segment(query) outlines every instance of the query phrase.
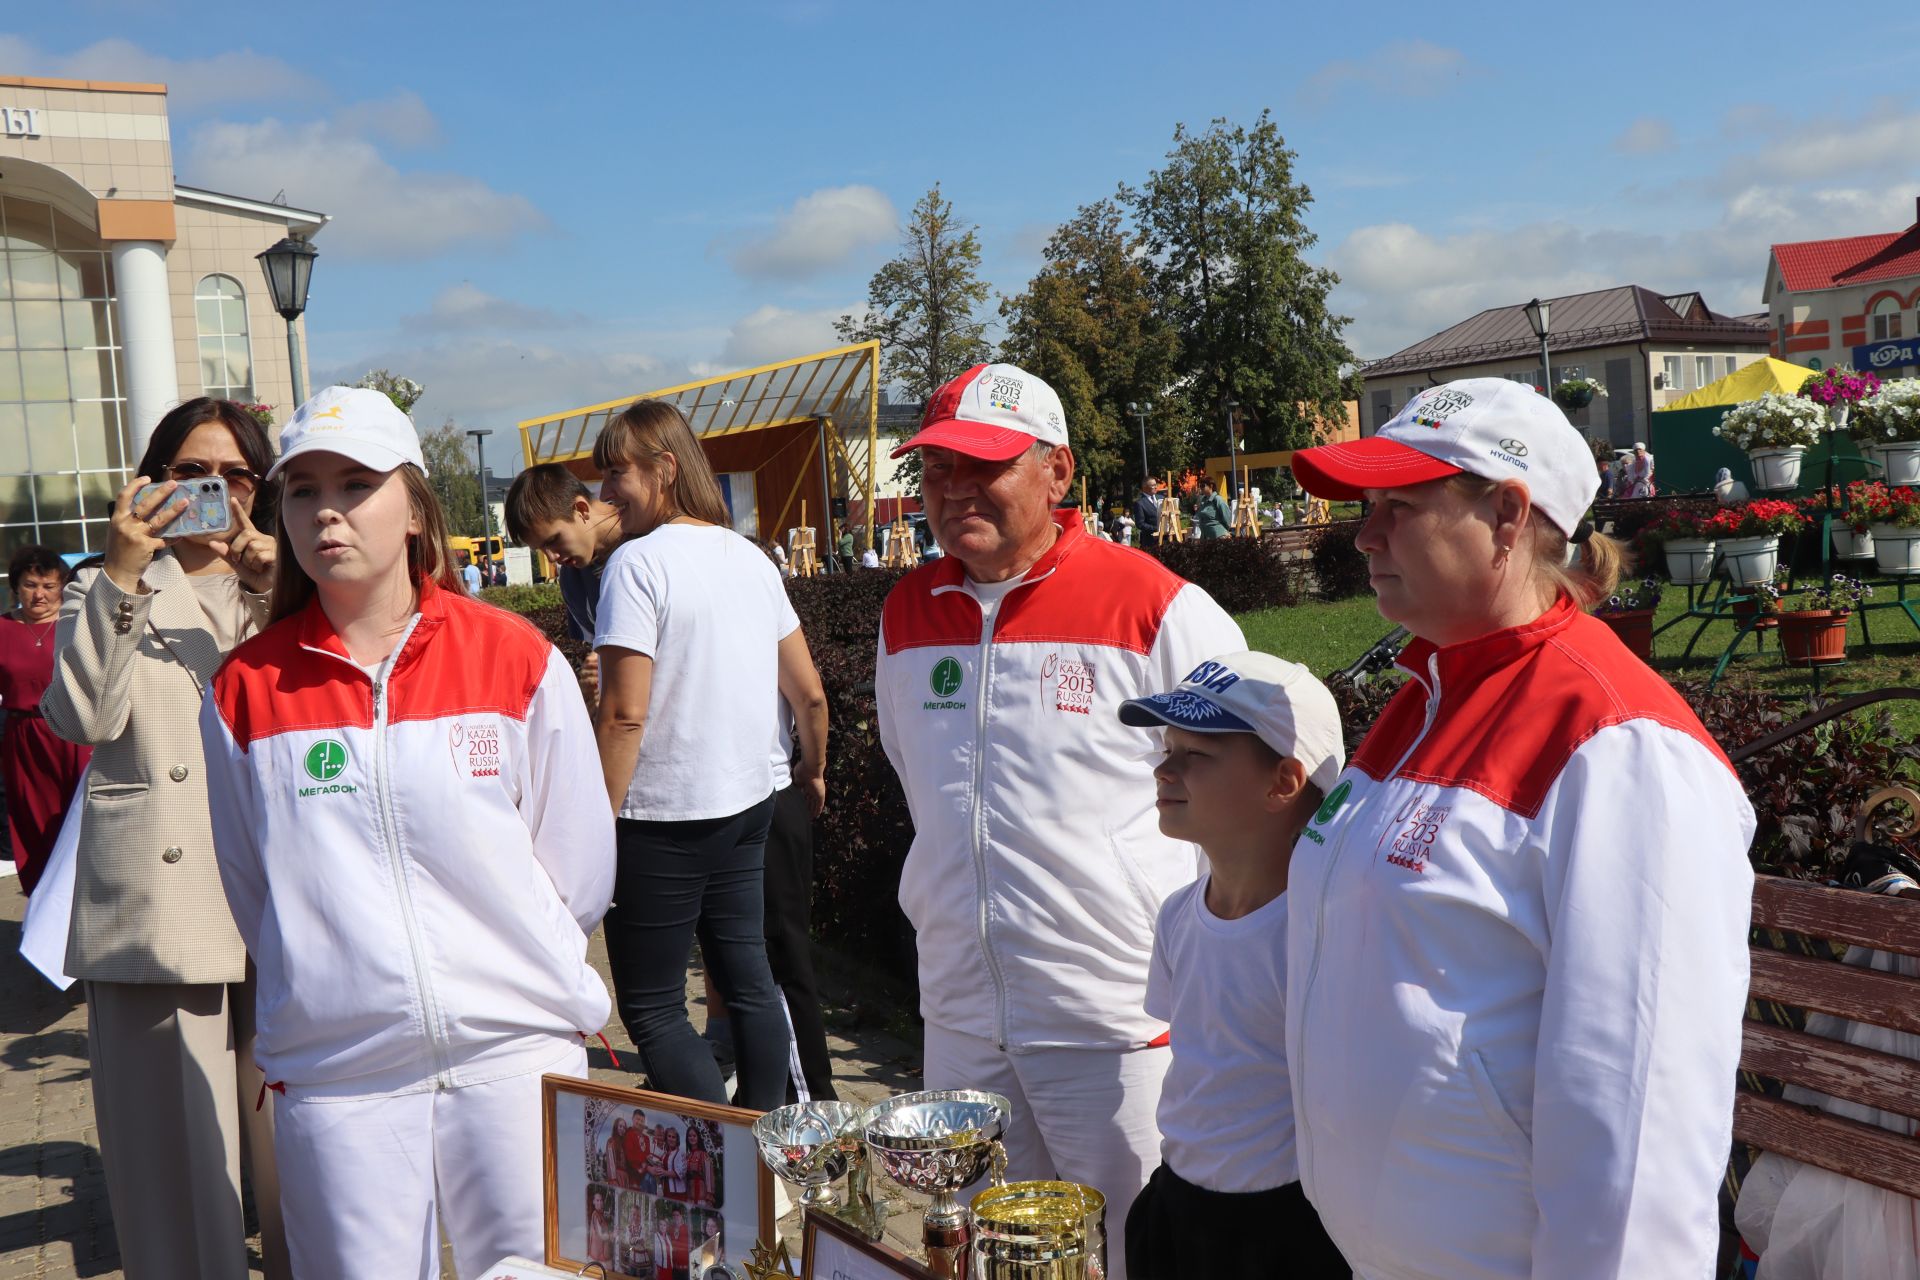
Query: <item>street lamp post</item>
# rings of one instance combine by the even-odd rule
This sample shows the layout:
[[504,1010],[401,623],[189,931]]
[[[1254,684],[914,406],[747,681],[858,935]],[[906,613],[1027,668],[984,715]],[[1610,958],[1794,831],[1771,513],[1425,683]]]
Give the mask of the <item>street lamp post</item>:
[[483,520],[483,545],[490,560],[492,555],[492,532],[490,504],[487,499],[486,484],[486,470],[484,464],[484,438],[492,434],[491,429],[469,429],[466,434],[475,439],[481,512]]
[[1548,340],[1550,303],[1536,297],[1524,306],[1524,311],[1529,324],[1541,345],[1544,384],[1542,392],[1550,395],[1553,391]]
[[313,263],[318,251],[310,242],[287,237],[256,256],[261,263],[268,282],[274,308],[286,322],[291,386],[296,407],[306,399],[305,380],[294,323],[306,309]]
[[1136,417],[1139,429],[1142,464],[1142,477],[1143,481],[1152,476],[1148,463],[1146,432],[1146,420],[1153,407],[1150,402],[1129,402],[1126,407],[1126,413]]
[[1229,444],[1229,469],[1227,489],[1227,496],[1231,499],[1236,492],[1238,479],[1237,446],[1235,427],[1235,415],[1241,407],[1237,401],[1227,400],[1226,405],[1226,426]]

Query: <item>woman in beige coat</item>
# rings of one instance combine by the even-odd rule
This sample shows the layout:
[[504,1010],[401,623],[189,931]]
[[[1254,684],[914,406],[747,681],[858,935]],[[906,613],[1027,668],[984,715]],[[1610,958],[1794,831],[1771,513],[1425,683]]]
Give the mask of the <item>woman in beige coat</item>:
[[[169,412],[156,427],[136,479],[117,494],[103,567],[82,569],[66,589],[58,625],[59,657],[41,712],[54,733],[95,748],[82,817],[67,971],[85,984],[93,1097],[105,1176],[127,1280],[247,1280],[248,1260],[240,1187],[243,1143],[260,1218],[267,1276],[289,1277],[272,1155],[271,1110],[255,1105],[263,1078],[252,1062],[254,1000],[247,956],[228,909],[214,856],[197,716],[204,688],[229,650],[266,624],[275,559],[274,539],[252,527],[251,509],[273,457],[265,430],[244,408],[226,401],[198,397]],[[214,474],[227,480],[234,524],[225,533],[167,540],[167,527],[187,504],[170,491],[136,504],[135,492],[150,481],[183,483]]]

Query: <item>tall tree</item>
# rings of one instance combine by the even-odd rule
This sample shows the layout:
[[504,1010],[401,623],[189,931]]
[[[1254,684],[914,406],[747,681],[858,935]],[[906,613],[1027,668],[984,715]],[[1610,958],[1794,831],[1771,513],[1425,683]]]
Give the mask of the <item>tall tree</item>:
[[469,452],[464,432],[451,418],[440,426],[420,433],[420,442],[430,484],[438,496],[447,515],[449,533],[458,536],[479,537],[483,535],[483,521],[476,461]]
[[370,371],[357,381],[354,386],[383,392],[404,413],[410,413],[414,405],[424,393],[424,387],[410,379],[383,368]]
[[[924,401],[944,382],[989,357],[983,322],[975,315],[988,296],[988,285],[978,277],[981,256],[975,226],[963,226],[937,183],[914,206],[905,231],[901,254],[882,266],[870,281],[866,315],[841,315],[834,328],[846,342],[882,341],[883,376],[912,400]],[[910,487],[918,490],[918,453],[905,460]]]
[[1244,448],[1294,448],[1311,442],[1321,422],[1343,420],[1341,373],[1355,361],[1342,333],[1350,318],[1331,313],[1326,299],[1338,276],[1307,264],[1303,255],[1317,241],[1304,220],[1312,194],[1293,178],[1294,153],[1286,147],[1269,111],[1251,129],[1217,118],[1200,134],[1177,125],[1167,160],[1138,190],[1122,187],[1119,198],[1131,211],[1152,264],[1155,294],[1162,314],[1179,336],[1183,377],[1178,393],[1192,416],[1195,443],[1210,455],[1225,452],[1228,406],[1237,402],[1245,425]]
[[1180,415],[1161,411],[1160,404],[1174,377],[1175,336],[1156,311],[1152,283],[1136,237],[1124,228],[1119,207],[1104,199],[1083,207],[1047,241],[1043,265],[1022,293],[1001,303],[1007,330],[1000,357],[1044,378],[1061,397],[1078,466],[1092,493],[1123,493],[1138,481],[1141,466],[1138,421],[1126,413],[1126,405],[1155,403],[1148,417],[1150,466],[1156,471],[1184,466],[1188,460]]

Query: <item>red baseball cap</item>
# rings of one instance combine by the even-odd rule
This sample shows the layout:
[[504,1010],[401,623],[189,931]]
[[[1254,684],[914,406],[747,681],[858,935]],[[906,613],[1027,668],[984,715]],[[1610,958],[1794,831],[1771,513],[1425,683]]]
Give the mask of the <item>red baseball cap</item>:
[[894,459],[923,446],[939,447],[988,461],[1008,460],[1039,442],[1065,446],[1068,442],[1064,413],[1058,396],[1045,381],[1010,364],[979,364],[940,387],[926,405],[919,431],[890,454]]

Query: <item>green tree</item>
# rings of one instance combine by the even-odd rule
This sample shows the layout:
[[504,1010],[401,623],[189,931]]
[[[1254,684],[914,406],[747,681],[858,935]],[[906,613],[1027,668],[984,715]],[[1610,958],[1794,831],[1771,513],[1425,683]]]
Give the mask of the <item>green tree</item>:
[[[925,400],[944,382],[989,357],[984,324],[975,314],[988,298],[988,285],[978,277],[981,256],[975,226],[964,227],[937,183],[914,206],[905,231],[901,253],[881,267],[870,280],[866,315],[843,314],[834,326],[847,343],[881,340],[883,376],[910,400]],[[906,460],[906,477],[912,489],[918,490],[919,464],[917,452]]]
[[476,461],[469,453],[463,430],[449,418],[441,426],[421,433],[420,442],[429,480],[447,514],[449,533],[456,536],[483,537],[483,521]]
[[1228,405],[1238,403],[1245,428],[1244,447],[1252,450],[1297,447],[1311,442],[1321,421],[1342,421],[1342,370],[1356,362],[1342,335],[1349,318],[1330,313],[1326,298],[1339,277],[1307,263],[1303,255],[1317,241],[1304,220],[1312,194],[1293,178],[1293,155],[1267,110],[1250,130],[1217,118],[1200,134],[1178,125],[1166,161],[1139,189],[1121,187],[1119,198],[1132,214],[1150,262],[1159,312],[1179,337],[1181,378],[1176,393],[1186,408],[1196,449],[1210,456],[1224,452]]
[[1189,461],[1180,418],[1157,408],[1173,378],[1177,346],[1172,329],[1157,315],[1152,285],[1136,236],[1125,229],[1119,207],[1104,199],[1083,207],[1048,240],[1042,267],[1022,293],[1000,305],[1007,330],[1000,357],[1045,379],[1061,397],[1079,470],[1091,494],[1129,493],[1138,482],[1141,463],[1137,420],[1126,413],[1128,403],[1156,403],[1148,418],[1150,463],[1155,472],[1182,467]]

